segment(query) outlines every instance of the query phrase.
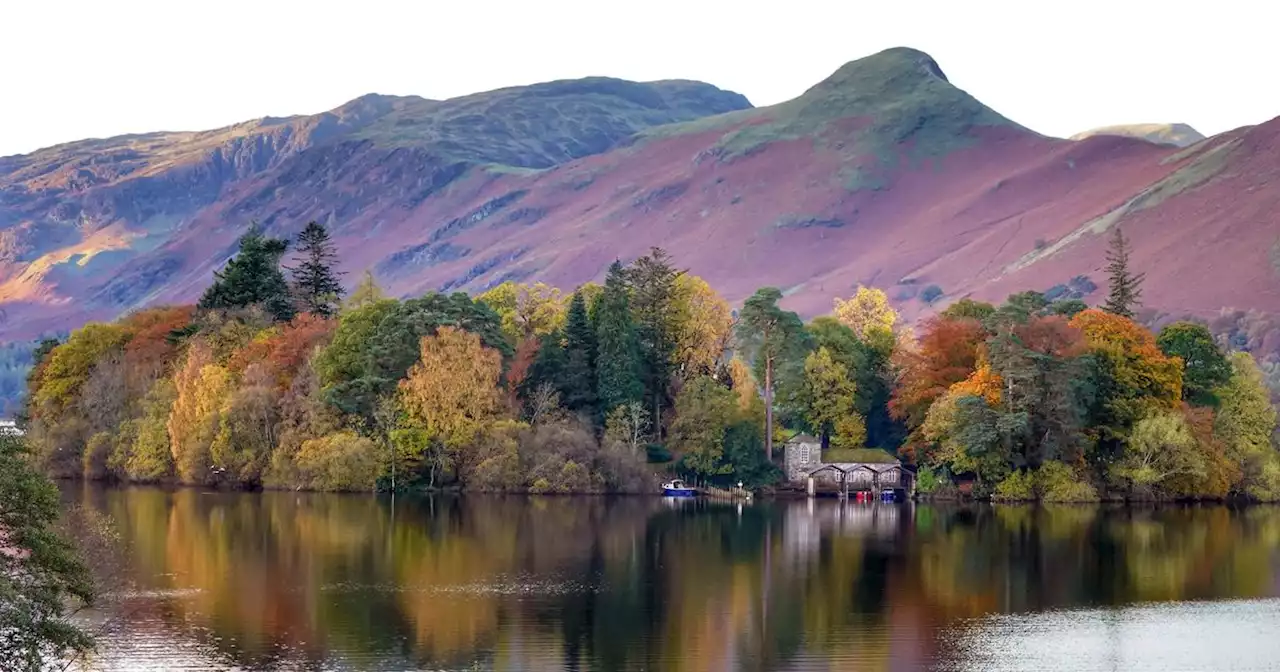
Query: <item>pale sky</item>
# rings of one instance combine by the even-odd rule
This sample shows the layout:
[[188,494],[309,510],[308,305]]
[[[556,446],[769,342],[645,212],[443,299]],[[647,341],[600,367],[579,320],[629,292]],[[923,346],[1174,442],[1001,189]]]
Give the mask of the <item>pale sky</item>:
[[83,138],[162,130],[204,130],[258,117],[321,112],[368,92],[441,98],[538,81],[596,75],[642,80],[677,78],[702,80],[744,94],[757,106],[792,99],[848,61],[894,45],[929,51],[953,82],[1011,119],[1046,134],[1063,136],[1104,124],[1185,121],[1207,135],[1280,116],[1280,41],[1273,36],[1279,11],[1263,0],[1216,0],[1212,2],[927,0],[791,0],[754,5],[748,0],[600,0],[296,1],[277,0],[0,0],[0,156]]

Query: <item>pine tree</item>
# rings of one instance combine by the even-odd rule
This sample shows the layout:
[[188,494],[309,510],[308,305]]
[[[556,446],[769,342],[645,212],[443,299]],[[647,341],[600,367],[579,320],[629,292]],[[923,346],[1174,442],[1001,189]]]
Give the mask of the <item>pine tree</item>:
[[606,415],[614,408],[622,404],[640,400],[644,393],[640,378],[640,356],[636,331],[630,308],[629,289],[625,271],[620,262],[616,261],[610,267],[597,310],[597,390],[601,411]]
[[287,241],[266,236],[256,223],[239,239],[239,250],[222,270],[215,272],[213,284],[206,290],[198,305],[205,309],[229,309],[260,305],[280,321],[291,320],[295,312],[290,298],[288,285],[279,267],[279,263],[288,246]]
[[289,269],[293,282],[293,291],[301,310],[325,317],[335,316],[343,290],[338,278],[341,273],[333,270],[338,257],[326,227],[312,220],[299,234],[296,245],[298,254],[298,264]]
[[581,292],[574,292],[566,317],[563,356],[557,360],[551,356],[540,365],[552,372],[559,366],[560,380],[556,383],[565,408],[571,411],[584,414],[596,419],[600,416],[596,391],[596,336],[588,316],[585,300]]
[[631,306],[635,319],[641,360],[641,377],[652,414],[652,425],[661,438],[663,409],[671,406],[668,390],[675,355],[678,325],[676,321],[677,282],[682,274],[672,266],[670,257],[663,249],[654,247],[649,254],[637,259],[627,272],[632,291]]
[[1133,319],[1137,307],[1141,306],[1141,287],[1145,274],[1133,274],[1129,267],[1130,245],[1119,226],[1113,232],[1107,257],[1108,264],[1107,269],[1110,279],[1110,289],[1108,298],[1105,304],[1105,310],[1114,314]]
[[774,414],[773,404],[774,388],[777,381],[780,366],[791,361],[802,363],[808,343],[802,320],[793,312],[783,311],[777,304],[783,295],[777,288],[768,287],[760,289],[751,297],[746,300],[740,314],[737,333],[740,344],[753,361],[763,385],[766,419],[766,455],[772,456]]

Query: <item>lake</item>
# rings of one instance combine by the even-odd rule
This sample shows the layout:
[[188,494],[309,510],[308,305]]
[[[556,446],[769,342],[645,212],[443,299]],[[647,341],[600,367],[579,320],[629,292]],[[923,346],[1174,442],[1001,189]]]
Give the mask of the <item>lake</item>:
[[227,493],[67,484],[62,493],[74,514],[110,531],[114,539],[91,557],[105,592],[101,607],[85,617],[106,631],[91,669],[574,670],[1280,670],[1280,507],[1047,508],[844,503],[833,500],[730,503],[652,498],[396,497],[289,493]]

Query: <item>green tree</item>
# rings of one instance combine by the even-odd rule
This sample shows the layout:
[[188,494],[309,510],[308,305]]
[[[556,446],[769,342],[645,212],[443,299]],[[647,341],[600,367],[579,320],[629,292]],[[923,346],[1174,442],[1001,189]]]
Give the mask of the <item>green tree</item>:
[[890,417],[888,404],[892,393],[891,348],[892,338],[873,338],[887,335],[882,331],[875,334],[870,342],[859,338],[852,329],[830,316],[822,316],[813,320],[807,327],[813,346],[826,348],[835,362],[845,367],[856,388],[854,409],[865,423],[867,445],[893,449],[901,443],[904,432],[903,426]]
[[824,347],[820,347],[806,357],[804,368],[804,387],[802,395],[804,414],[809,426],[822,437],[824,447],[833,442],[837,448],[862,448],[865,440],[865,426],[855,410],[856,396],[856,385],[850,376],[848,369],[833,360],[830,352]]
[[683,464],[689,470],[706,478],[730,473],[732,467],[723,461],[726,430],[733,422],[737,412],[737,400],[733,392],[709,376],[700,376],[691,381],[679,394],[676,401],[676,419],[671,428],[671,444],[674,450],[683,455]]
[[949,306],[941,312],[941,316],[952,319],[974,319],[981,322],[987,319],[996,309],[992,304],[973,300],[969,298],[963,298]]
[[67,618],[75,603],[90,604],[95,596],[90,575],[69,544],[58,536],[53,529],[59,513],[59,494],[51,482],[32,468],[25,445],[19,437],[0,435],[0,603],[0,657],[9,669],[36,672],[92,648],[93,640]]
[[207,288],[198,305],[202,309],[229,309],[260,305],[278,321],[287,321],[293,318],[294,311],[287,282],[279,267],[280,261],[288,246],[286,241],[266,236],[258,225],[254,224],[239,240],[239,250],[224,268],[214,273],[214,283]]
[[313,220],[298,235],[296,245],[298,256],[295,267],[289,268],[294,295],[303,311],[326,317],[335,316],[344,289],[338,279],[341,273],[335,270],[337,254],[327,229]]
[[[597,391],[597,345],[596,334],[589,319],[586,301],[582,292],[575,292],[570,302],[560,358],[549,361],[540,355],[538,367],[543,371],[552,369],[557,360],[560,364],[562,374],[554,384],[559,391],[565,408],[572,412],[582,414],[594,419],[601,416]],[[555,353],[548,355],[554,357]]]
[[366,270],[361,279],[342,304],[343,312],[350,312],[362,307],[381,301],[386,298],[371,271]]
[[754,363],[758,377],[763,381],[764,400],[766,413],[765,450],[768,455],[772,455],[774,428],[774,388],[780,365],[788,363],[802,363],[808,340],[802,321],[794,312],[784,311],[777,305],[783,294],[777,288],[767,287],[757,290],[745,303],[740,313],[737,334],[740,345]]
[[1136,309],[1141,306],[1141,287],[1145,274],[1132,272],[1129,265],[1131,249],[1128,240],[1119,226],[1113,229],[1107,256],[1107,270],[1110,282],[1109,293],[1105,308],[1108,312],[1132,319],[1135,315]]
[[1232,375],[1232,367],[1205,325],[1180,320],[1162,329],[1157,338],[1158,347],[1167,355],[1181,358],[1184,364],[1183,387],[1183,399],[1199,405],[1216,405],[1214,390],[1228,382]]
[[635,325],[632,318],[628,285],[625,271],[620,262],[615,261],[610,267],[596,316],[597,358],[597,392],[602,413],[607,414],[614,408],[622,404],[640,400],[643,393],[643,387],[640,377],[640,355]]
[[660,248],[654,247],[649,254],[638,258],[626,272],[631,288],[631,308],[635,318],[637,338],[640,352],[641,378],[652,413],[654,431],[660,441],[663,429],[662,418],[663,410],[671,405],[668,392],[679,334],[677,303],[680,298],[678,283],[682,272],[675,269],[668,254]]
[[1242,479],[1239,489],[1254,497],[1269,501],[1280,499],[1280,456],[1272,445],[1272,438],[1277,426],[1277,412],[1270,400],[1269,390],[1264,384],[1261,372],[1250,354],[1238,352],[1231,354],[1232,375],[1227,383],[1216,390],[1219,406],[1215,417],[1214,434],[1225,446],[1228,457],[1241,467]]

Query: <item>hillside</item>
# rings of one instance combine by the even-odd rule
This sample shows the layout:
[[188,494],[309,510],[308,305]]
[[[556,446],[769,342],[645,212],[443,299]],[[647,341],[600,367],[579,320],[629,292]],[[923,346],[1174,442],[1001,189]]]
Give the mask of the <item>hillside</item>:
[[790,307],[812,316],[861,283],[884,287],[908,316],[921,315],[964,295],[993,300],[1022,288],[1076,293],[1098,300],[1106,230],[1120,224],[1136,244],[1135,262],[1148,273],[1146,304],[1166,312],[1214,315],[1224,306],[1280,312],[1280,272],[1275,265],[1278,122],[1233,131],[1182,149],[1104,134],[1076,142],[1041,136],[1010,121],[950,84],[936,61],[917,50],[893,49],[849,63],[793,101],[754,109],[739,95],[694,82],[633,83],[600,78],[509,89],[444,101],[369,95],[321,115],[256,121],[204,133],[161,133],[73,143],[0,160],[0,301],[7,316],[0,338],[15,339],[118,314],[140,305],[195,299],[253,219],[278,235],[292,234],[312,218],[332,226],[349,279],[370,268],[392,295],[437,290],[479,291],[508,279],[540,279],[566,287],[600,277],[613,258],[632,259],[657,244],[737,301],[762,284],[784,287]]
[[1205,139],[1204,135],[1189,125],[1178,123],[1173,124],[1151,123],[1108,126],[1094,129],[1071,136],[1071,140],[1080,140],[1100,135],[1130,137],[1144,140],[1158,144],[1180,147],[1186,147]]

